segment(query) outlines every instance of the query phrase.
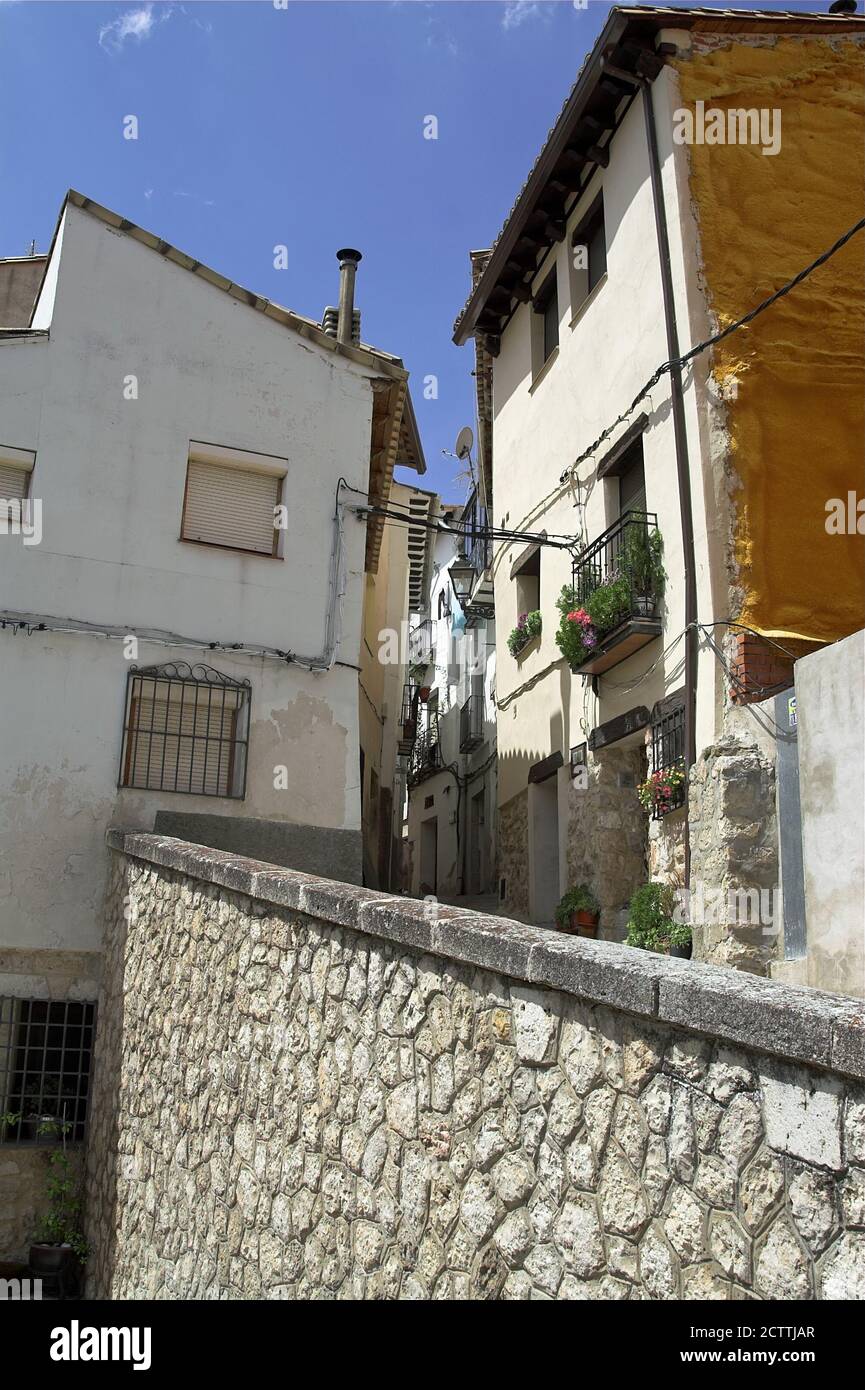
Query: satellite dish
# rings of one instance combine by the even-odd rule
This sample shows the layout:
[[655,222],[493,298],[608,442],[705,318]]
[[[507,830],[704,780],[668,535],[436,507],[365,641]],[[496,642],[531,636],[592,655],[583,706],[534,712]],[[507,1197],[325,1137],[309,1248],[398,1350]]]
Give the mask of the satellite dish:
[[455,453],[458,458],[463,459],[469,457],[474,443],[474,436],[471,427],[467,426],[460,431],[455,444]]

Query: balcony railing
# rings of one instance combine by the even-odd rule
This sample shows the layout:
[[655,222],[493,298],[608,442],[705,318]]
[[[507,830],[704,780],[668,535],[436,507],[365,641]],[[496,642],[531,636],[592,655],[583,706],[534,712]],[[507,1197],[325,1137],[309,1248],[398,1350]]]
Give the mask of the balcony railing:
[[479,746],[484,740],[484,717],[483,698],[476,693],[472,693],[460,710],[460,752],[469,752]]
[[413,786],[439,771],[443,766],[439,736],[438,722],[436,718],[418,737],[411,752],[408,768],[408,785]]
[[491,560],[491,543],[489,537],[483,534],[477,534],[467,538],[466,554],[469,562],[478,576],[482,575],[490,568]]
[[419,686],[407,683],[403,686],[403,692],[397,750],[399,755],[404,757],[410,755],[415,742],[417,731],[417,713],[419,698]]
[[409,631],[408,642],[409,663],[413,665],[427,664],[433,649],[433,624],[431,618],[427,618]]
[[591,616],[597,643],[589,658],[576,668],[582,674],[597,674],[620,662],[661,633],[662,626],[658,610],[663,591],[663,568],[661,562],[661,540],[655,513],[627,511],[576,558],[573,568],[574,607],[586,609]]

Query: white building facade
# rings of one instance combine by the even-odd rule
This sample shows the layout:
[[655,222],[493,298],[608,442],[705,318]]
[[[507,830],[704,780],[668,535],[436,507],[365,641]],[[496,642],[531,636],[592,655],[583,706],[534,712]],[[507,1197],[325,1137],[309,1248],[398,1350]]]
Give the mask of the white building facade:
[[423,599],[409,629],[409,679],[404,698],[408,795],[406,833],[406,885],[414,896],[450,899],[485,897],[496,893],[496,638],[493,606],[458,600],[453,571],[465,566],[480,528],[476,489],[465,504],[449,507],[430,495],[426,517],[427,580]]
[[100,945],[98,918],[106,865],[105,830],[113,824],[167,833],[360,882],[361,805],[358,760],[358,676],[364,581],[374,529],[350,508],[388,486],[398,451],[407,374],[397,359],[328,336],[318,325],[260,299],[77,194],[68,195],[30,324],[0,334],[0,476],[9,522],[0,538],[0,689],[5,731],[0,764],[0,945],[12,973],[44,980],[67,953],[63,970],[90,976]]

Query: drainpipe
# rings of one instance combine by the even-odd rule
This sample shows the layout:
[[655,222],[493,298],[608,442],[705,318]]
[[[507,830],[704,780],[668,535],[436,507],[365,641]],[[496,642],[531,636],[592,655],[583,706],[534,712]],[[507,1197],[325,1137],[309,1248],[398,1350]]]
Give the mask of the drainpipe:
[[[671,393],[681,526],[685,573],[685,723],[686,766],[690,770],[696,759],[696,710],[697,602],[692,503],[681,371],[679,365],[671,368]],[[654,212],[658,240],[668,358],[672,363],[681,355],[676,321],[669,242],[651,87],[647,81],[642,82],[642,95],[651,177]],[[689,798],[686,786],[684,833],[685,873],[686,888],[690,886],[691,854],[689,820]]]
[[350,345],[352,339],[356,271],[363,254],[353,248],[343,248],[336,253],[340,264],[340,278],[337,335],[338,342]]

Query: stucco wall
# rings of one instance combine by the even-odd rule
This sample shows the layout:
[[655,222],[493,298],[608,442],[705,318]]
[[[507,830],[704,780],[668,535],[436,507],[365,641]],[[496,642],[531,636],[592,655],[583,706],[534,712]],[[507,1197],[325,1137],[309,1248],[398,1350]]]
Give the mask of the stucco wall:
[[[716,349],[712,369],[724,397],[729,454],[725,465],[734,503],[735,561],[742,621],[768,634],[831,641],[861,628],[865,558],[858,536],[826,533],[826,502],[860,488],[865,389],[861,346],[864,324],[861,290],[865,265],[865,243],[861,233],[790,295]],[[708,108],[780,111],[780,150],[767,157],[756,143],[694,144],[689,147],[691,195],[699,229],[704,287],[719,328],[728,324],[806,266],[860,218],[865,160],[865,98],[862,37],[800,37],[745,42],[739,37],[697,36],[677,63],[683,105],[693,110],[698,99]]]
[[[36,452],[31,491],[42,503],[42,541],[28,548],[14,535],[0,543],[3,610],[116,627],[118,635],[140,630],[317,655],[325,646],[337,479],[362,490],[368,481],[373,371],[327,351],[69,204],[36,317],[51,339],[2,342],[1,442]],[[275,660],[145,642],[131,658],[121,641],[72,633],[0,631],[0,705],[16,737],[3,739],[0,770],[0,939],[5,945],[94,949],[99,943],[97,916],[104,880],[104,830],[113,818],[151,830],[157,812],[240,815],[332,830],[360,831],[357,662],[360,645],[364,527],[349,519],[345,526],[345,586],[337,667],[317,676]],[[244,801],[117,789],[128,667],[169,661],[206,662],[252,684],[247,794]],[[285,459],[289,523],[283,559],[252,555],[179,541],[188,453],[191,440]],[[137,399],[123,396],[129,376],[137,379]],[[275,782],[275,767],[289,768],[288,785]]]
[[861,997],[865,994],[865,634],[860,632],[796,663],[799,770],[807,931],[807,983]]
[[88,1166],[91,1293],[116,1298],[267,1298],[860,1299],[865,1297],[865,1018],[849,1001],[448,908],[437,910],[155,837],[112,835],[116,854],[108,912],[108,944]]

